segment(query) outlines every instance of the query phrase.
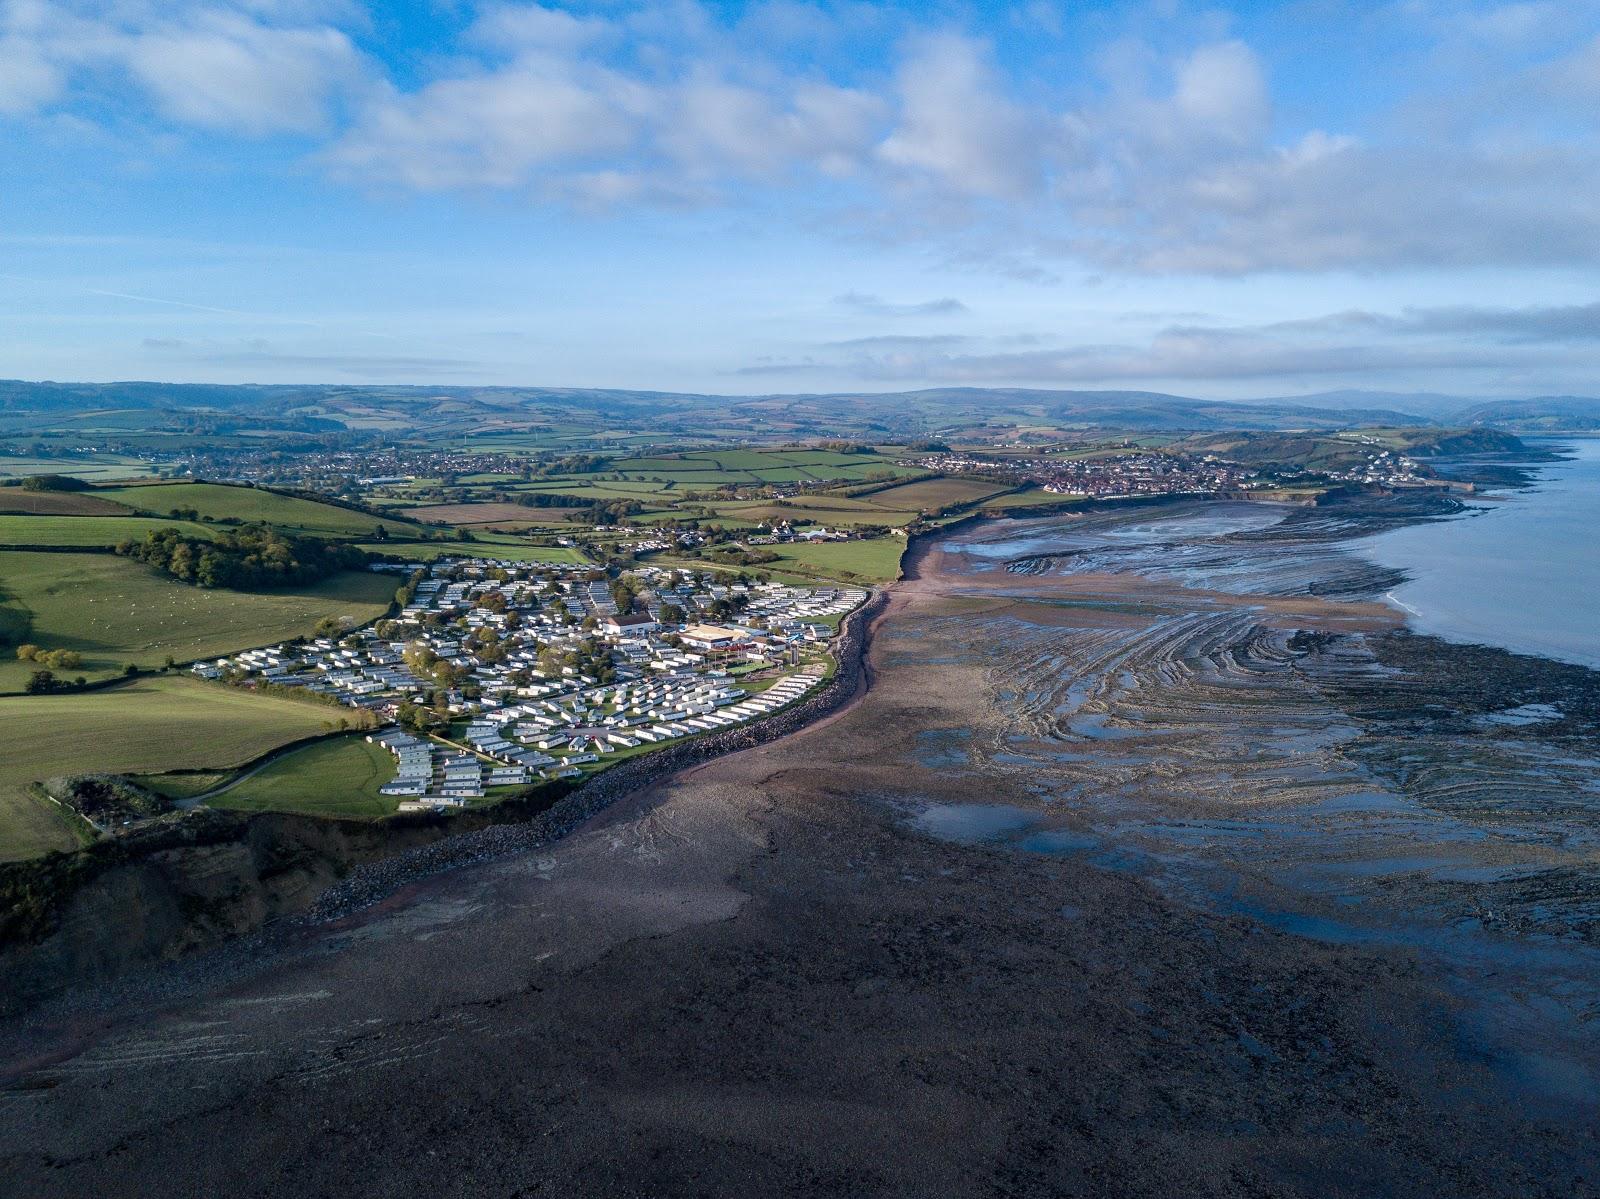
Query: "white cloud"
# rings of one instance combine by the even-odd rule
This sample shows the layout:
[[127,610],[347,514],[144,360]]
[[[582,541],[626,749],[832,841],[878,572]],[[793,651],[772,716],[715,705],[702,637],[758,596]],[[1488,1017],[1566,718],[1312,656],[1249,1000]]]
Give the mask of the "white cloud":
[[327,160],[345,176],[381,179],[423,189],[462,187],[516,187],[526,185],[533,174],[548,164],[578,162],[626,151],[636,139],[640,113],[648,103],[645,89],[605,70],[576,72],[552,56],[532,55],[500,71],[437,82],[412,95],[391,92],[368,106],[356,126],[329,150]]
[[[161,135],[160,122],[253,136],[328,136],[316,156],[342,180],[423,189],[498,189],[588,206],[739,204],[754,192],[813,217],[821,209],[849,234],[933,245],[944,262],[1046,280],[1077,266],[1122,273],[1246,274],[1251,272],[1600,263],[1600,108],[1600,43],[1567,4],[1412,0],[1370,20],[1448,48],[1450,72],[1417,81],[1400,119],[1367,116],[1359,133],[1277,113],[1264,59],[1217,18],[1194,24],[1206,36],[1157,48],[1130,41],[1103,55],[1105,78],[1006,74],[987,43],[946,28],[892,37],[886,12],[785,2],[752,7],[735,20],[701,3],[609,4],[599,16],[536,3],[485,2],[460,40],[419,61],[422,83],[397,82],[356,46],[369,17],[346,0],[0,0],[0,113],[13,120],[40,109],[96,119],[113,110]],[[1060,5],[1040,4],[1017,19],[1035,31],[1061,16]]]
[[467,32],[467,40],[493,49],[518,50],[537,48],[571,51],[611,36],[615,31],[611,22],[599,17],[580,17],[564,11],[535,4],[501,4],[488,5]]
[[14,114],[34,111],[53,100],[63,91],[64,73],[46,58],[37,45],[24,37],[0,38],[0,114]]
[[917,39],[899,71],[897,80],[901,113],[897,128],[878,148],[884,162],[931,179],[959,194],[1017,199],[1028,196],[1038,186],[1044,166],[1040,152],[1045,139],[1044,127],[1028,111],[1004,97],[982,46],[968,38],[946,33]]
[[189,124],[253,134],[283,131],[312,132],[324,125],[332,92],[356,74],[358,55],[346,35],[332,28],[273,28],[233,15],[210,15],[189,27],[163,29],[134,35],[126,41],[125,58],[130,73],[171,117]]
[[1178,66],[1172,103],[1188,128],[1217,137],[1238,141],[1259,136],[1266,127],[1270,108],[1265,80],[1255,54],[1240,41],[1231,41],[1198,48]]
[[[118,85],[133,85],[166,118],[184,124],[250,135],[286,132],[310,133],[326,127],[335,93],[358,86],[366,68],[348,34],[314,16],[327,6],[281,0],[253,0],[242,7],[147,3],[135,0],[113,5],[50,3],[45,0],[7,0],[0,8],[0,28],[9,32],[0,46],[0,110],[18,114],[67,103],[95,90],[119,96]],[[350,14],[339,4],[330,11]]]

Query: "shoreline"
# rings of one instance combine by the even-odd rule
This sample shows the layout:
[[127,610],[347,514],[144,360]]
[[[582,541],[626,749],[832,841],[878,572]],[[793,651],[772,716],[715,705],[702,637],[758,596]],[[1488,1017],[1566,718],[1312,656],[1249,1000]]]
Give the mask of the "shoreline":
[[[1010,523],[1024,528],[1187,505],[1207,506],[1217,501],[1192,497],[1145,497],[1135,503],[1091,504],[1070,513],[1025,514],[978,512],[910,538],[902,556],[898,579],[874,589],[865,603],[847,616],[835,640],[838,669],[827,683],[793,707],[750,725],[709,734],[620,763],[565,793],[531,816],[497,820],[406,847],[406,834],[426,836],[426,828],[377,828],[376,849],[326,882],[303,908],[266,916],[248,927],[205,936],[185,949],[185,955],[213,953],[235,942],[280,934],[290,936],[324,925],[345,923],[440,874],[549,846],[621,801],[688,778],[713,761],[790,738],[838,719],[863,698],[873,681],[869,656],[874,632],[887,616],[902,610],[927,590],[926,568],[933,562],[935,571],[952,538],[985,526]],[[1365,532],[1432,522],[1462,505],[1453,495],[1347,495],[1320,509],[1287,504],[1293,517],[1348,508]],[[1314,595],[1301,598],[1250,597],[1285,620],[1327,618],[1324,602]],[[104,977],[60,981],[26,995],[25,1008],[84,983],[104,982],[128,971],[127,965]],[[13,977],[27,979],[31,951],[51,938],[5,949]],[[1112,591],[1147,592],[1151,582],[1128,574],[1105,580]],[[1369,619],[1359,604],[1337,603],[1338,616],[1360,622]],[[1196,603],[1239,602],[1242,598],[1193,590]],[[20,1010],[10,995],[0,997],[0,1010]],[[128,964],[135,974],[149,964],[148,955]],[[1379,605],[1392,613],[1395,604],[1381,599]],[[399,848],[383,846],[390,837]]]
[[[86,937],[78,913],[100,906],[101,897],[126,890],[127,875],[143,869],[141,859],[111,862],[61,897],[58,924],[40,939],[6,945],[0,952],[8,985],[0,997],[0,1015],[19,1015],[71,997],[79,989],[113,988],[173,964],[175,944],[179,963],[300,935],[345,923],[442,874],[530,852],[561,840],[620,801],[687,776],[711,762],[780,741],[828,723],[859,701],[870,685],[871,669],[867,659],[872,628],[891,604],[888,587],[874,588],[864,603],[845,617],[832,646],[837,664],[833,677],[792,706],[740,727],[709,733],[621,762],[559,795],[549,806],[529,816],[494,821],[406,846],[407,837],[426,836],[434,820],[358,826],[377,856],[357,859],[320,887],[302,909],[254,918],[247,927],[210,932],[181,925],[151,946],[130,948],[118,928],[97,928]],[[219,814],[225,837],[252,843],[256,827],[324,831],[326,852],[339,857],[338,838],[350,823],[277,813]],[[181,871],[183,854],[212,855],[220,848],[201,835],[157,847],[164,860],[159,872],[169,877]],[[503,812],[511,814],[517,801],[509,800]]]
[[[437,873],[340,922],[274,934],[131,982],[113,1004],[0,1025],[0,1055],[17,1073],[0,1157],[39,1199],[130,1187],[156,1197],[184,1188],[262,1196],[380,1191],[396,1197],[573,1189],[621,1199],[645,1176],[659,1194],[1046,1195],[1299,1194],[1314,1164],[1338,1172],[1337,1194],[1588,1194],[1600,1177],[1586,1106],[1535,1104],[1505,1080],[1512,1070],[1438,955],[1377,941],[1330,943],[1253,887],[1220,913],[1169,891],[1133,830],[1119,830],[1104,852],[937,839],[915,817],[926,810],[1061,811],[1071,798],[1035,792],[1084,765],[1054,758],[1043,772],[977,756],[1030,752],[1012,708],[1043,678],[1071,684],[1099,635],[1120,636],[1172,609],[1279,629],[1274,645],[1348,601],[1307,598],[1266,613],[1163,583],[1132,589],[1129,576],[1099,575],[1078,585],[993,570],[989,587],[967,588],[957,551],[936,571],[937,541],[883,603],[902,615],[874,627],[872,670],[813,730],[699,764],[626,796],[560,841],[477,868]],[[1229,637],[1153,663],[1178,706],[1207,720],[1199,755],[1162,735],[1140,750],[1157,769],[1131,781],[1131,796],[1157,802],[1164,768],[1180,768],[1173,820],[1220,833],[1254,816],[1238,808],[1216,827],[1191,786],[1240,708],[1206,705],[1174,665],[1245,660]],[[1256,730],[1325,717],[1325,697],[1275,669]],[[1068,593],[1065,622],[1027,623],[1048,612],[1027,597]],[[1123,742],[1084,745],[1097,770],[1130,751]],[[1088,798],[1119,824],[1129,811],[1091,782]],[[1399,646],[1425,665],[1440,649],[1399,633]],[[1532,1058],[1552,1044],[1528,1034],[1513,1044]],[[1224,841],[1214,834],[1186,844],[1194,857]],[[1112,612],[1095,597],[1107,589],[1129,601]],[[1177,708],[1147,713],[1158,734]],[[1106,663],[1111,680],[1138,661]],[[1452,650],[1431,671],[1464,663]]]

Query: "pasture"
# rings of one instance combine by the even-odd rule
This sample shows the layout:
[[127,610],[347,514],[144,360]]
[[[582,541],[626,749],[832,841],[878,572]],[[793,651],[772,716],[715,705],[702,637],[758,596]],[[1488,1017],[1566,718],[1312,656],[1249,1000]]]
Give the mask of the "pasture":
[[879,474],[898,475],[919,472],[870,455],[814,450],[702,450],[667,456],[655,456],[618,460],[612,470],[631,479],[672,481],[680,490],[708,489],[727,484],[748,484],[865,479]]
[[75,516],[130,516],[134,514],[126,506],[83,492],[45,491],[32,491],[17,487],[0,487],[0,514]]
[[560,564],[585,564],[588,560],[579,550],[568,547],[493,542],[481,538],[470,542],[447,541],[406,543],[386,542],[362,543],[358,548],[399,560],[430,562],[442,557],[479,557],[520,562],[542,562]]
[[48,778],[83,773],[158,773],[187,768],[236,768],[281,745],[325,732],[325,722],[349,714],[296,700],[271,697],[180,677],[164,677],[91,692],[0,698],[0,723],[27,734],[0,739],[0,860],[15,860],[77,845],[69,823],[52,804],[30,793],[30,785]]
[[0,553],[0,634],[7,642],[0,650],[0,691],[21,691],[34,665],[14,659],[14,645],[24,642],[80,652],[84,659],[82,668],[58,673],[98,679],[118,672],[129,662],[148,668],[159,668],[168,656],[180,661],[210,657],[311,633],[322,618],[333,617],[361,625],[384,614],[399,582],[395,577],[352,571],[287,591],[259,593],[201,589],[171,580],[136,561],[111,555],[17,551]]
[[97,489],[95,495],[118,502],[140,511],[160,515],[176,510],[193,509],[209,519],[269,524],[279,528],[328,537],[369,537],[377,525],[392,527],[406,523],[396,518],[378,516],[258,488],[203,482],[150,484]]
[[1049,507],[1058,508],[1084,504],[1088,498],[1084,496],[1046,492],[1042,488],[1032,487],[1023,490],[1002,495],[977,506],[984,510],[1002,511],[1014,508]]
[[52,457],[47,455],[28,457],[12,457],[0,455],[0,478],[17,478],[42,474],[57,474],[70,476],[97,483],[118,481],[154,475],[157,468],[133,458],[123,458],[112,455],[98,455],[90,457]]
[[838,542],[795,543],[760,547],[777,554],[782,562],[770,564],[776,568],[789,567],[799,572],[837,579],[865,582],[883,582],[898,578],[901,558],[907,544],[902,537],[888,536],[874,539]]
[[915,510],[895,510],[873,504],[866,500],[824,493],[801,496],[781,501],[761,500],[716,505],[717,514],[760,523],[783,521],[831,526],[855,527],[864,525],[903,526],[918,516]]
[[388,751],[357,736],[323,740],[282,754],[229,788],[204,801],[208,806],[245,811],[282,811],[329,817],[379,817],[395,812],[398,800],[380,794],[378,789],[396,777],[396,760]]
[[983,480],[954,477],[938,477],[910,482],[860,496],[864,500],[876,506],[888,509],[917,511],[940,510],[950,507],[968,505],[1010,489],[1008,485]]
[[477,526],[511,524],[546,523],[568,511],[579,510],[546,509],[501,502],[462,503],[419,506],[409,509],[407,515],[414,519],[430,523],[441,523],[456,526]]
[[134,516],[94,516],[0,515],[0,547],[65,546],[88,548],[110,548],[127,539],[142,539],[148,532],[176,527],[186,536],[206,540],[214,538],[214,531],[202,525],[183,520],[157,519]]

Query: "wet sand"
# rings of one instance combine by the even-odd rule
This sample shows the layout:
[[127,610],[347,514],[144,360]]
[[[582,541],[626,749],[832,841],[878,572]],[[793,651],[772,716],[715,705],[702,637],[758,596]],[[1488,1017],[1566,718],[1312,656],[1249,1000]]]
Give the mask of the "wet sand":
[[[19,1195],[769,1195],[1582,1195],[1600,1193],[1595,1124],[1582,1051],[1558,1040],[1538,988],[1520,991],[1526,1012],[1484,1006],[1448,946],[1384,934],[1423,892],[1402,888],[1361,937],[1304,936],[1321,895],[1300,896],[1299,860],[1218,850],[1224,820],[1275,804],[1290,813],[1346,789],[1325,776],[1356,768],[1379,723],[1324,744],[1312,736],[1367,683],[1334,632],[1365,648],[1393,635],[1394,614],[1368,599],[1195,587],[1117,569],[1031,576],[952,551],[931,550],[894,594],[873,638],[871,689],[841,713],[786,739],[708,763],[619,804],[546,851],[442,874],[365,913],[275,944],[270,953],[164,970],[119,989],[109,1012],[88,997],[0,1028],[0,1061],[16,1067],[0,1097],[0,1192]],[[1155,858],[1151,832],[1118,826],[1133,801],[1138,812],[1200,821],[1192,875]],[[1497,968],[1526,981],[1532,948],[1563,949],[1561,939],[1488,926],[1462,934],[1514,950]],[[928,823],[976,805],[1014,822],[993,836]],[[1511,1068],[1498,1035],[1520,1026],[1545,1053]],[[1240,713],[1261,744],[1265,761],[1218,737]],[[1027,847],[1017,819],[1042,821],[1059,852]],[[1061,682],[1099,681],[1062,712]],[[1240,884],[1233,909],[1216,902],[1223,874]]]

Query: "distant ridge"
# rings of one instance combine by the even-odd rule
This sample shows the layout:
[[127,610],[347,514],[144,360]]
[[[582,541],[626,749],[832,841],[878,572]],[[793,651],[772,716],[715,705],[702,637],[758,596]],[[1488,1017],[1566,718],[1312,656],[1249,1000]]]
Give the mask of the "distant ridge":
[[0,380],[0,417],[55,417],[66,420],[97,412],[134,411],[268,424],[293,419],[308,428],[359,428],[361,413],[381,409],[401,427],[428,430],[557,419],[565,412],[603,420],[651,420],[682,430],[729,415],[795,436],[829,436],[833,424],[839,433],[903,434],[978,424],[1025,426],[1031,423],[1088,429],[1177,432],[1323,430],[1357,425],[1491,427],[1520,431],[1587,431],[1600,429],[1600,400],[1573,395],[1485,400],[1425,392],[1409,393],[1350,390],[1244,400],[1215,400],[1150,391],[951,387],[885,392],[862,391],[780,394],[720,394],[601,388],[435,385],[217,384],[134,381],[106,383]]

